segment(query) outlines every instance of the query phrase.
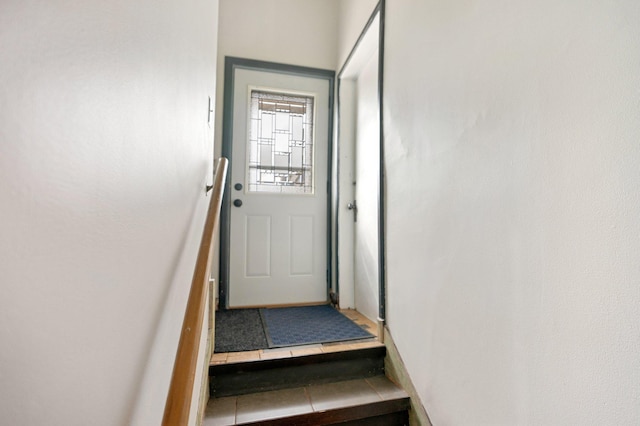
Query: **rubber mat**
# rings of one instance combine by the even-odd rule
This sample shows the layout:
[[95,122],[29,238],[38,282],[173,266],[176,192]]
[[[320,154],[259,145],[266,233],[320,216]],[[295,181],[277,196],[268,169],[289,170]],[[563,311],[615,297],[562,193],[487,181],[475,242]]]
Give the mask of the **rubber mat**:
[[260,310],[269,347],[279,347],[354,340],[374,337],[374,336],[329,305],[280,308],[264,308]]

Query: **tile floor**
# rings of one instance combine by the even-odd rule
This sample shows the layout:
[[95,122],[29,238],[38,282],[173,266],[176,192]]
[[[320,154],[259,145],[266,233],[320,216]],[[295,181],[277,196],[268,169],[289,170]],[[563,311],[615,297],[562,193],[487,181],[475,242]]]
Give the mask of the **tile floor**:
[[265,392],[253,394],[212,399],[208,405],[203,426],[222,426],[239,424],[248,422],[316,412],[406,397],[405,392],[383,376],[360,379]]
[[211,365],[251,361],[255,361],[265,359],[275,359],[286,358],[332,352],[359,349],[368,347],[383,346],[377,339],[377,325],[373,322],[355,310],[350,309],[340,310],[346,316],[357,324],[363,327],[376,338],[351,341],[300,346],[240,352],[218,353],[213,354],[210,361]]

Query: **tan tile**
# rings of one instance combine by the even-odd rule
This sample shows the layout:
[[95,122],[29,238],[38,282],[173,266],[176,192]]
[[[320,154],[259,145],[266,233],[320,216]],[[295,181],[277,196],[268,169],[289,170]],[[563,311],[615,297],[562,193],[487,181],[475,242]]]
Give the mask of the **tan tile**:
[[292,356],[296,357],[297,356],[301,356],[319,354],[323,352],[322,348],[320,347],[316,347],[312,348],[298,349],[291,350],[291,352]]
[[367,347],[369,347],[369,346],[364,345],[361,343],[351,343],[345,348],[348,350],[355,350]]
[[380,401],[381,398],[368,382],[363,379],[352,380],[318,385],[312,385],[307,388],[314,411],[321,411],[344,407],[370,403]]
[[345,344],[339,344],[337,345],[327,345],[322,348],[323,353],[341,352],[342,351],[349,350],[349,345]]
[[360,318],[360,316],[356,311],[350,310],[341,310],[340,312],[347,317],[353,320],[356,320]]
[[360,349],[364,348],[375,347],[384,346],[382,343],[377,340],[367,340],[369,341],[357,342],[359,343],[354,343],[351,345],[353,349]]
[[365,379],[369,384],[378,394],[383,400],[389,400],[399,398],[405,398],[408,396],[406,392],[394,383],[390,381],[387,377],[381,375]]
[[377,330],[377,323],[372,321],[366,320],[364,321],[361,322],[366,325],[373,330]]
[[228,354],[227,361],[229,363],[244,361],[254,361],[260,359],[260,351],[256,350],[255,351],[237,352],[233,352]]
[[341,341],[337,342],[326,342],[322,344],[323,347],[330,346],[338,346],[346,344],[344,341]]
[[377,328],[376,322],[370,320],[365,318],[360,318],[355,321],[356,323],[365,325],[370,328],[374,329]]
[[228,354],[226,353],[213,353],[211,357],[211,362],[225,362],[227,359]]
[[377,323],[371,320],[355,310],[348,309],[346,310],[341,310],[341,312],[355,323],[360,326],[373,335],[377,337],[378,330]]
[[279,350],[277,351],[261,351],[260,356],[261,359],[276,359],[289,358],[293,355],[291,355],[291,351]]
[[308,413],[313,411],[310,403],[304,388],[293,388],[239,396],[237,400],[236,422],[241,423],[258,422],[278,418]]
[[236,403],[237,397],[233,396],[234,397],[215,398],[211,398],[208,403],[203,421],[203,426],[222,426],[233,425],[235,424],[236,410]]

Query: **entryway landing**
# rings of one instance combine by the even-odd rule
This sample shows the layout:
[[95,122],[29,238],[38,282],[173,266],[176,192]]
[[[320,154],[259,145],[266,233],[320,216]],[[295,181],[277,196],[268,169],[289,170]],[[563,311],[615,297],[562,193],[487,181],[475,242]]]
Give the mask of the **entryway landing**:
[[288,347],[237,352],[214,353],[211,358],[210,365],[230,364],[255,361],[292,358],[304,356],[355,350],[384,346],[378,339],[378,332],[376,324],[360,313],[353,309],[344,309],[339,311],[356,324],[361,327],[374,336],[373,338],[349,341],[307,345],[293,346]]

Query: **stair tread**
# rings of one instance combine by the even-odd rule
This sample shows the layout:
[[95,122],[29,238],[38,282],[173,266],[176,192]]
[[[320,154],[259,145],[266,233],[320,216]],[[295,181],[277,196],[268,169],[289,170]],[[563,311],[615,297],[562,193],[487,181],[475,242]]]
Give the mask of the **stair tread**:
[[[399,402],[399,404],[388,404],[387,412],[391,410],[406,409],[408,405],[408,394],[384,376],[380,375],[374,377],[309,385],[300,387],[211,399],[208,404],[203,426],[217,426],[247,424],[260,421],[284,419],[296,416],[302,422],[305,416],[327,416],[327,412],[343,410],[338,414],[348,420],[350,416],[358,416],[357,410],[351,408],[366,406],[374,407],[381,404]],[[386,408],[379,408],[381,415]]]

